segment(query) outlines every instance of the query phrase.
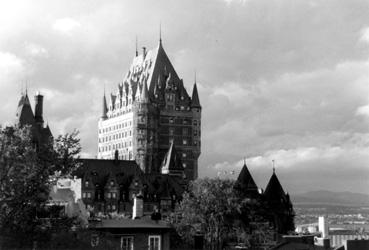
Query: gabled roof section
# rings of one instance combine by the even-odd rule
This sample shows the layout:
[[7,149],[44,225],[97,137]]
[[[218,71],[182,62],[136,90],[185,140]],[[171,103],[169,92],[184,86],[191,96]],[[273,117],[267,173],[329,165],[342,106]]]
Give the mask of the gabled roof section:
[[258,190],[258,188],[252,176],[251,175],[245,162],[242,169],[234,186],[234,189],[244,196],[252,196],[259,195]]
[[28,125],[32,125],[32,127],[35,123],[35,119],[30,103],[27,93],[26,93],[22,95],[18,105],[16,116],[17,121],[20,126]]
[[276,201],[280,202],[282,198],[283,201],[285,201],[286,197],[286,195],[275,173],[275,171],[273,171],[273,173],[269,181],[264,193],[268,201]]
[[146,83],[150,94],[153,95],[155,86],[159,76],[161,76],[164,74],[168,75],[170,73],[174,81],[179,82],[179,78],[166,53],[163,48],[162,44],[160,43],[155,49],[146,51],[145,53],[134,57],[133,61],[127,73],[124,78],[123,82],[126,82],[131,84],[135,83],[135,84],[139,83],[142,87],[145,82]]
[[97,184],[101,187],[105,187],[107,180],[113,176],[115,177],[118,184],[122,184],[124,186],[129,186],[132,180],[135,176],[139,176],[143,174],[141,170],[135,161],[122,160],[114,161],[116,160],[93,159],[81,159],[81,165],[74,174],[75,175],[80,178],[85,177],[91,177],[94,184]]
[[192,99],[191,106],[193,107],[197,107],[201,108],[200,102],[199,100],[197,86],[196,81],[194,84],[192,95]]

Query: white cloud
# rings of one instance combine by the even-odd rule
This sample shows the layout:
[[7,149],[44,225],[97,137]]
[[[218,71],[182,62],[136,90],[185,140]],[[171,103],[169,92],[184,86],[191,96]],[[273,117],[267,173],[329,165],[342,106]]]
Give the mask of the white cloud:
[[71,35],[73,31],[80,27],[81,25],[79,22],[72,18],[68,17],[60,19],[59,19],[55,21],[53,25],[53,29],[63,34],[70,35]]
[[0,80],[4,82],[6,81],[10,81],[10,79],[13,79],[18,77],[23,72],[24,68],[24,61],[20,58],[13,54],[8,52],[1,52],[0,50]]
[[368,116],[369,118],[369,103],[368,105],[362,106],[357,109],[356,113],[357,115]]
[[48,57],[49,55],[48,51],[44,48],[41,46],[37,44],[30,43],[26,43],[25,48],[27,54],[34,57]]
[[369,27],[366,27],[362,29],[361,32],[360,41],[364,42],[369,43]]

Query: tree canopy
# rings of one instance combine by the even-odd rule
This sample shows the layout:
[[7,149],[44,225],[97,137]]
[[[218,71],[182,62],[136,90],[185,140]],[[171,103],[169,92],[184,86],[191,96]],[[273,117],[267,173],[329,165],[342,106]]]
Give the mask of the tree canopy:
[[193,240],[193,236],[200,232],[204,233],[204,237],[208,247],[212,249],[220,249],[225,238],[234,231],[233,215],[238,212],[240,208],[233,190],[234,181],[231,180],[215,179],[204,178],[206,179],[197,179],[190,184],[189,191],[184,193],[182,202],[180,204],[177,209],[182,218],[176,226],[177,231],[186,242],[190,242]]
[[0,128],[0,234],[4,236],[16,237],[21,245],[30,244],[34,241],[45,237],[45,229],[50,226],[38,217],[38,213],[42,212],[49,197],[49,192],[51,187],[55,182],[55,174],[57,171],[57,176],[64,175],[69,175],[77,165],[76,159],[81,149],[79,142],[77,138],[78,132],[74,131],[73,133],[60,136],[54,140],[42,145],[37,146],[32,142],[31,127],[7,127],[5,128]]

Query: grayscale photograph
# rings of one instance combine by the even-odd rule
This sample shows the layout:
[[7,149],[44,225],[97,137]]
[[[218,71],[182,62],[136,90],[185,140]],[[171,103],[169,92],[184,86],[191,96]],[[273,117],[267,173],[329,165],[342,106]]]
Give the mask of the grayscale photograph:
[[54,0],[0,0],[0,250],[103,250],[107,249],[132,250],[369,250],[369,0],[319,0],[135,0]]

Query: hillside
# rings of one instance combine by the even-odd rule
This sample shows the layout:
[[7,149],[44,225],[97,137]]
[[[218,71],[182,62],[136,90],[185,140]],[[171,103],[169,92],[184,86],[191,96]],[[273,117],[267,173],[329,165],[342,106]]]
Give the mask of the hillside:
[[296,194],[291,197],[294,204],[297,205],[301,204],[306,205],[313,205],[317,204],[332,205],[355,206],[369,206],[369,195],[367,194],[347,192],[337,192],[322,190],[318,191],[312,191],[300,194]]

